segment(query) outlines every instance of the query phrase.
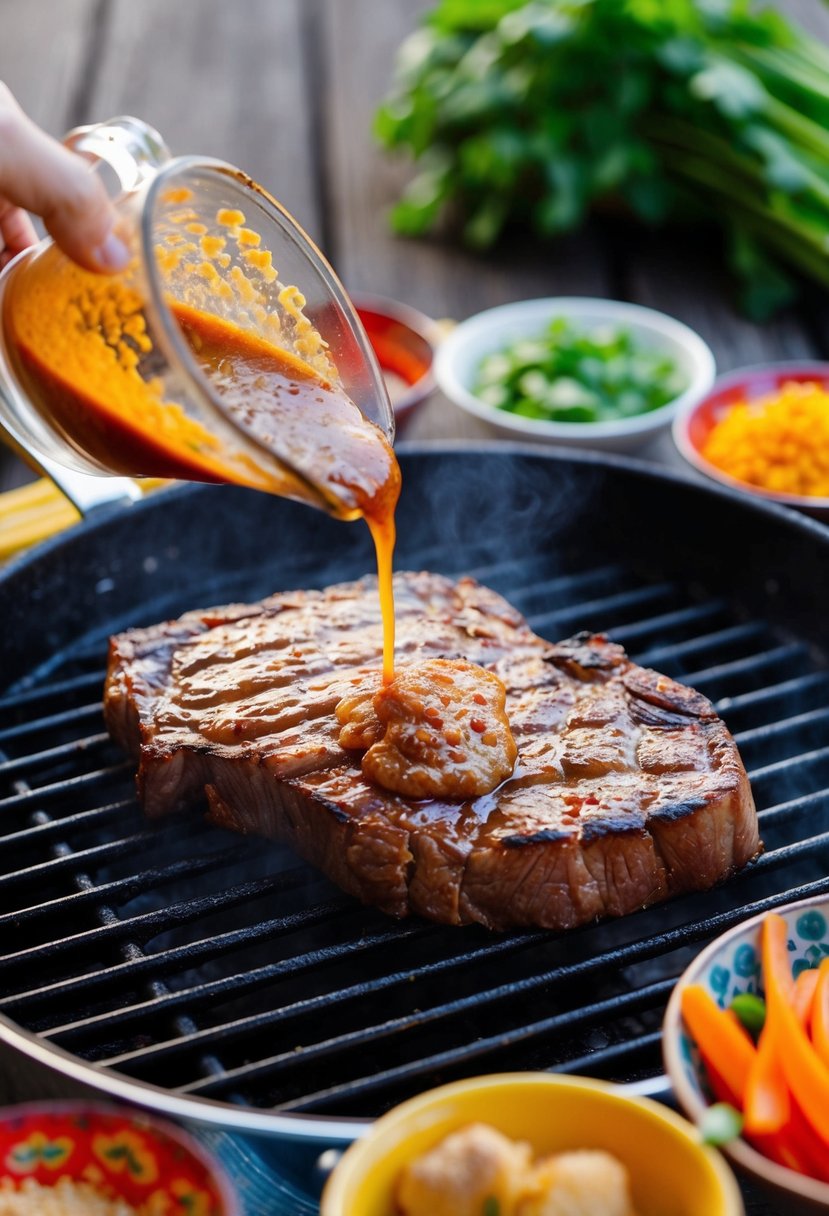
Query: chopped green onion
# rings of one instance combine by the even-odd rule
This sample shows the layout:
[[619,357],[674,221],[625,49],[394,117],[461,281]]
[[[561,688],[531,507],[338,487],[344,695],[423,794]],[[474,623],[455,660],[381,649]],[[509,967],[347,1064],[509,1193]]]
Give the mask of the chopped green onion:
[[734,1107],[727,1103],[721,1102],[708,1107],[705,1111],[699,1123],[699,1131],[703,1143],[717,1146],[725,1144],[739,1137],[742,1131],[743,1123],[743,1117]]
[[481,400],[492,407],[535,419],[580,423],[621,419],[647,413],[675,399],[687,385],[687,378],[664,352],[639,344],[628,330],[605,324],[588,329],[579,328],[565,318],[555,318],[540,336],[520,339],[501,350],[487,355],[480,363],[474,389]]

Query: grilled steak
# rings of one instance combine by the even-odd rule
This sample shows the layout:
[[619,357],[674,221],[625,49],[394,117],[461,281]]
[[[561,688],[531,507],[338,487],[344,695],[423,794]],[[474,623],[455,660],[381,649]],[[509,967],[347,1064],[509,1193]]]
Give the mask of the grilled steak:
[[376,671],[382,640],[375,581],[371,578],[318,591],[287,592],[258,603],[189,613],[174,622],[130,631],[112,638],[104,711],[112,737],[139,761],[138,790],[148,815],[159,816],[207,796],[211,821],[234,830],[281,839],[354,896],[397,917],[415,913],[446,923],[480,922],[494,929],[532,924],[557,930],[651,904],[677,892],[708,888],[745,864],[761,849],[750,785],[732,737],[705,697],[658,673],[639,667],[603,635],[584,635],[553,645],[538,638],[503,598],[467,578],[456,582],[426,572],[396,576],[397,663],[460,656],[495,672],[507,688],[507,712],[519,754],[515,770],[493,793],[470,800],[412,800],[373,784],[360,770],[360,753],[341,748],[335,707]]

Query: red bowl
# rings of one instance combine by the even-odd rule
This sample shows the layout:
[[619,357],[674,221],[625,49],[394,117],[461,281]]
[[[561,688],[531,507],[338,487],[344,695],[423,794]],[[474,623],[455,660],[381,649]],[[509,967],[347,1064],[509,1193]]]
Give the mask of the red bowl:
[[690,402],[675,418],[672,427],[674,443],[680,454],[695,468],[713,480],[746,493],[794,508],[821,520],[829,520],[829,498],[774,492],[736,479],[708,461],[701,452],[714,426],[738,403],[755,401],[776,393],[788,381],[813,381],[829,392],[829,362],[807,361],[789,362],[783,361],[738,369],[717,378],[710,392],[699,400]]
[[241,1216],[241,1209],[230,1183],[220,1166],[189,1135],[177,1127],[137,1111],[80,1102],[43,1102],[0,1109],[0,1179],[18,1191],[28,1179],[42,1187],[54,1187],[62,1177],[93,1187],[96,1192],[112,1202],[121,1199],[140,1211],[163,1211],[169,1216]]
[[440,335],[438,323],[410,306],[380,296],[356,295],[352,300],[365,329],[387,384],[399,433],[410,420],[415,411],[435,389],[432,367],[434,354]]

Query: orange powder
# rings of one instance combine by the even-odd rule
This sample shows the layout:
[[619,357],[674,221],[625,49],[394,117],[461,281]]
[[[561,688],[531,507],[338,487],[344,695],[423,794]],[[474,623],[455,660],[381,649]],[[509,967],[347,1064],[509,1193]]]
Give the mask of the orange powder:
[[829,393],[819,383],[790,381],[783,384],[777,393],[752,402],[739,402],[714,426],[701,451],[705,458],[735,479],[777,493],[811,496],[829,496]]
[[72,445],[110,471],[120,474],[186,478],[191,480],[236,481],[268,489],[268,481],[251,460],[224,460],[218,439],[175,402],[164,397],[161,379],[140,374],[139,363],[153,352],[139,294],[121,278],[87,273],[51,247],[25,267],[26,274],[13,278],[3,319],[17,372],[31,399]]

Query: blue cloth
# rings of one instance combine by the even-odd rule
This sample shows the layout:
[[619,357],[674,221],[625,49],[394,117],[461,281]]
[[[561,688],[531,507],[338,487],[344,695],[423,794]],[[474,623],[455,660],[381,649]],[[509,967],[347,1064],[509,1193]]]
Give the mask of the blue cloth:
[[266,1160],[247,1137],[201,1126],[195,1128],[191,1125],[187,1128],[208,1153],[212,1154],[222,1165],[239,1198],[243,1216],[319,1216],[319,1202],[306,1191],[301,1190],[270,1162]]

